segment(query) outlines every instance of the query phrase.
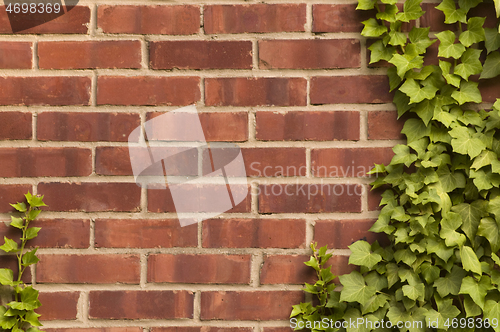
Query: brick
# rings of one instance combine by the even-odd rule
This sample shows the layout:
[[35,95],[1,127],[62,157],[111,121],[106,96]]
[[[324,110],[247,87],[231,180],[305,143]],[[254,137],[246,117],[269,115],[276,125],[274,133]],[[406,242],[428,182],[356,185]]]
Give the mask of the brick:
[[38,48],[39,68],[44,69],[84,69],[107,68],[141,68],[141,42],[137,40],[118,40],[116,41],[72,41],[38,42]]
[[96,174],[103,175],[133,175],[129,152],[129,147],[96,147],[96,163],[95,170]]
[[36,277],[38,283],[97,283],[101,284],[106,283],[114,283],[139,284],[140,278],[140,259],[139,255],[122,255],[118,254],[108,255],[48,255],[44,254],[39,256],[40,260],[37,265],[37,273]]
[[254,330],[248,326],[248,328],[236,327],[222,327],[198,326],[174,326],[170,327],[152,327],[151,330],[153,332],[236,332],[240,331],[245,332],[251,332]]
[[32,69],[32,42],[0,42],[0,68],[9,69]]
[[[195,207],[190,211],[194,213],[207,212],[221,212],[218,206],[208,206],[206,202],[206,197],[200,196],[199,191],[201,189],[211,190],[216,193],[220,192],[221,193],[218,197],[222,197],[226,195],[225,193],[227,190],[226,186],[213,184],[208,184],[204,187],[201,185],[182,185],[182,187],[178,197],[185,197],[185,199],[190,201],[191,207]],[[177,211],[174,205],[170,190],[168,189],[148,189],[148,212],[175,212]],[[225,212],[229,213],[250,212],[251,206],[251,197],[249,187],[245,185],[234,185],[230,188],[240,193],[247,191],[247,195],[245,199],[231,209]],[[179,212],[189,212],[184,210]]]
[[28,148],[0,148],[0,159],[2,162],[0,165],[0,177],[29,177],[52,176],[89,176],[92,172],[92,163],[91,150],[82,148],[57,148],[32,147]]
[[208,41],[186,40],[184,41],[154,41],[149,43],[150,59],[150,67],[154,69],[252,69],[252,41]]
[[260,284],[303,284],[306,282],[313,283],[317,280],[317,276],[314,270],[303,263],[309,260],[309,256],[303,255],[269,255],[264,257],[264,261],[260,273]]
[[363,240],[372,243],[377,240],[382,244],[388,245],[387,237],[382,233],[377,233],[369,232],[369,230],[375,221],[371,219],[362,219],[360,220],[320,220],[316,221],[314,235],[314,239],[318,244],[318,246],[323,246],[327,245],[329,249],[346,249],[353,243],[359,240]]
[[59,16],[52,14],[42,14],[32,15],[27,18],[26,15],[15,15],[10,22],[9,19],[5,12],[5,6],[0,6],[0,12],[5,13],[6,14],[0,15],[0,33],[5,34],[9,34],[13,31],[18,34],[87,34],[90,23],[91,9],[86,6],[69,6],[67,12]]
[[[4,254],[0,256],[0,266],[3,268],[7,268],[13,271],[14,276],[14,280],[17,280],[18,276],[18,270],[19,272],[17,257],[14,255],[6,255]],[[20,238],[22,234],[17,228],[17,231],[11,232],[14,235],[9,237],[10,234],[6,234],[2,232],[2,240],[0,240],[3,246],[4,241],[3,238],[4,235],[15,241],[20,247],[21,242]],[[32,277],[30,269],[28,267],[23,273],[21,280],[27,284],[31,284]],[[8,227],[12,229],[14,227]]]
[[372,112],[368,112],[368,139],[373,140],[401,139],[403,139],[406,137],[401,133],[402,128],[403,130],[404,121],[398,120],[397,116],[397,112],[393,111],[374,111]]
[[292,305],[297,304],[304,300],[304,294],[300,291],[208,291],[201,293],[201,319],[204,320],[218,319],[223,320],[287,320],[290,314],[290,309]]
[[52,292],[48,293],[44,292],[40,292],[39,297],[40,302],[44,305],[34,311],[41,315],[40,320],[75,320],[77,315],[77,305],[80,294],[79,292]]
[[359,112],[351,111],[325,111],[321,112],[307,111],[291,111],[282,113],[257,111],[256,114],[256,137],[258,140],[271,141],[321,141],[344,140],[359,140],[360,136],[360,117]]
[[44,332],[143,332],[143,329],[140,327],[104,327],[100,328],[44,328]]
[[259,56],[259,67],[262,69],[273,69],[277,68],[286,69],[319,69],[342,68],[360,68],[360,52],[361,50],[359,40],[353,39],[310,39],[308,40],[263,40],[258,42]]
[[307,83],[305,79],[301,78],[239,78],[205,78],[205,102],[207,106],[269,106],[273,105],[278,106],[306,106],[306,93]]
[[379,205],[381,201],[381,196],[382,194],[387,188],[380,187],[375,189],[373,189],[369,186],[367,189],[368,197],[368,208],[370,211],[381,210],[382,207],[380,206]]
[[37,139],[48,141],[110,141],[127,142],[130,134],[134,129],[140,125],[140,117],[138,113],[110,113],[98,112],[94,113],[76,112],[39,112],[37,118]]
[[278,177],[301,176],[306,176],[306,152],[305,148],[242,148],[242,153],[245,164],[246,172],[247,176],[262,177]]
[[[42,228],[39,232],[37,237],[28,242],[28,247],[53,248],[89,248],[90,228],[90,221],[83,219],[38,219],[29,224],[33,226]],[[8,226],[4,223],[0,223],[0,238],[6,236],[9,238],[15,238],[19,237],[19,230]]]
[[179,222],[175,219],[147,219],[135,220],[119,219],[115,220],[111,219],[97,219],[95,222],[95,247],[120,248],[153,248],[158,247],[162,248],[181,247],[197,247],[197,225],[195,224],[184,227],[179,227]]
[[[348,263],[349,257],[350,256],[333,255],[328,261],[326,264],[326,267],[331,267],[331,272],[336,276],[347,274],[357,269],[357,267]],[[340,283],[337,277],[332,281],[337,284],[339,284]]]
[[140,204],[140,195],[141,189],[134,183],[54,183],[40,183],[38,186],[38,192],[45,195],[45,202],[50,210],[55,211],[83,211],[87,212],[104,211],[138,211]]
[[32,114],[28,112],[0,112],[0,123],[2,123],[2,129],[0,132],[0,140],[13,140],[32,139]]
[[444,23],[445,17],[443,12],[435,8],[438,4],[427,3],[425,4],[420,4],[425,13],[420,19],[420,27],[430,27],[430,31],[437,31],[450,30],[454,31],[457,30],[458,26],[457,24],[448,24]]
[[[305,248],[305,231],[306,229],[305,220],[301,219],[245,219],[236,218],[232,219],[210,219],[202,222],[202,246],[205,248]],[[286,232],[282,231],[286,228]],[[252,234],[252,236],[247,235]]]
[[380,164],[389,164],[393,156],[392,148],[388,147],[378,147],[376,148],[343,148],[321,149],[313,149],[311,152],[311,161],[312,175],[320,177],[368,177],[366,173],[372,169],[375,163]]
[[206,34],[243,33],[288,32],[301,32],[305,31],[306,17],[306,4],[246,4],[244,5],[207,5],[204,9],[204,29]]
[[0,105],[50,105],[54,106],[65,105],[89,105],[90,101],[90,94],[91,80],[87,77],[60,77],[56,76],[46,77],[0,77]]
[[200,81],[199,77],[165,77],[143,76],[125,77],[127,76],[99,76],[97,84],[97,105],[104,105],[108,104],[113,105],[187,105],[192,104],[200,100],[200,89],[199,85]]
[[393,94],[389,92],[389,84],[387,76],[377,75],[363,75],[359,76],[333,76],[311,77],[311,104],[346,104],[367,103],[371,104],[384,103],[388,103],[392,102]]
[[97,26],[105,33],[140,34],[188,35],[197,33],[200,28],[200,11],[199,6],[187,5],[161,6],[147,6],[125,5],[114,6],[108,5],[98,6]]
[[[490,14],[496,12],[494,3],[480,3],[475,7],[470,9],[469,14],[468,12],[468,17],[482,17],[486,18],[485,22],[483,26],[485,28],[497,28],[497,23],[498,19],[494,15]],[[464,31],[466,29],[465,25],[464,27]],[[448,24],[448,28],[449,30],[449,26]]]
[[[200,121],[205,137],[206,141],[211,142],[240,142],[248,140],[248,112],[207,112],[205,113],[198,113]],[[158,116],[165,114],[164,112],[147,113],[146,119],[150,120]]]
[[262,331],[265,332],[292,332],[294,331],[293,328],[289,327],[263,327]]
[[180,254],[176,255],[166,254],[149,255],[148,262],[148,272],[147,277],[148,282],[179,283],[190,283],[219,284],[248,284],[250,281],[250,269],[251,255],[216,255],[206,254],[202,255]]
[[185,291],[91,291],[89,295],[89,300],[90,304],[89,315],[90,319],[162,319],[189,318],[193,318],[193,302],[194,296],[191,292]]
[[26,184],[0,184],[0,213],[8,213],[16,211],[13,207],[8,204],[12,203],[13,204],[17,202],[24,202],[25,198],[24,193],[25,195],[28,191],[32,192],[32,185]]
[[493,79],[489,79],[485,80],[485,79],[479,81],[479,87],[482,97],[483,102],[494,103],[499,97],[498,91],[500,91],[500,81],[495,78],[491,78]]
[[439,65],[439,59],[438,55],[439,51],[439,45],[440,43],[438,39],[437,41],[428,47],[425,54],[424,59],[424,66],[431,65]]
[[271,184],[267,185],[260,185],[258,194],[259,208],[259,213],[311,213],[334,212],[361,212],[361,200],[362,188],[360,185],[348,184]]
[[363,24],[360,22],[367,20],[372,17],[374,17],[374,11],[366,11],[356,10],[356,4],[338,4],[334,5],[326,4],[314,4],[312,8],[313,22],[312,32],[361,32],[363,28]]

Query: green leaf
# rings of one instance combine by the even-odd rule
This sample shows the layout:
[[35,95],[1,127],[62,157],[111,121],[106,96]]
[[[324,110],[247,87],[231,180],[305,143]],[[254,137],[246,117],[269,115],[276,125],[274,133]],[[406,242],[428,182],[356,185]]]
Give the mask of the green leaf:
[[16,204],[9,204],[13,207],[18,211],[21,212],[26,212],[27,210],[26,204],[24,203],[18,203]]
[[498,320],[500,316],[500,302],[492,300],[487,300],[485,303],[484,310],[484,314],[483,319],[488,319],[491,325],[491,322],[496,320],[498,323]]
[[452,24],[456,22],[459,22],[466,23],[466,11],[460,8],[458,9],[457,10],[455,2],[452,0],[444,0],[435,8],[441,10],[445,15],[445,23],[448,24]]
[[[27,200],[31,207],[39,207],[46,206],[46,205],[43,201],[43,195],[41,196],[35,196],[31,195],[28,191],[28,194],[25,194]],[[32,197],[28,197],[29,194]]]
[[425,287],[423,283],[419,283],[415,285],[404,285],[402,288],[403,294],[409,298],[413,300],[418,300],[416,299],[422,300],[424,299]]
[[22,265],[24,266],[28,266],[34,264],[36,264],[39,260],[36,256],[37,247],[34,250],[27,252],[23,255],[22,260]]
[[485,45],[488,54],[500,48],[500,34],[497,30],[497,29],[484,28],[485,34]]
[[411,31],[409,33],[409,38],[412,44],[414,44],[416,48],[418,54],[422,54],[425,53],[427,48],[435,42],[437,41],[435,40],[430,40],[429,36],[429,32],[430,28],[429,27],[425,28],[419,28],[413,27]]
[[381,60],[385,60],[387,61],[391,60],[392,56],[396,53],[396,49],[392,46],[385,46],[382,41],[383,40],[378,40],[367,48],[371,51],[370,56],[370,64],[375,63]]
[[450,192],[458,188],[465,188],[466,181],[465,177],[463,173],[459,171],[451,172],[447,166],[438,167],[437,174],[443,190],[446,192]]
[[18,218],[13,216],[11,216],[11,221],[10,226],[20,229],[22,229],[24,226],[24,220],[22,218]]
[[478,228],[477,235],[485,237],[490,244],[492,252],[497,252],[500,248],[500,228],[497,222],[492,218],[489,217],[481,219]]
[[371,247],[369,243],[365,241],[360,240],[349,246],[352,253],[349,258],[349,264],[353,264],[363,266],[365,266],[370,269],[375,265],[382,260],[382,257],[378,254],[371,252]]
[[438,90],[438,88],[432,85],[429,85],[422,87],[413,79],[407,79],[400,88],[399,90],[403,92],[410,97],[410,103],[418,103],[426,99],[432,99],[435,95]]
[[477,43],[485,40],[485,32],[483,28],[483,23],[484,25],[485,18],[481,17],[471,17],[468,21],[467,26],[467,30],[461,33],[459,37],[459,41],[465,46],[468,47],[475,43]]
[[417,19],[425,13],[422,9],[420,5],[421,1],[423,0],[405,0],[404,5],[403,12],[397,14],[397,19],[404,22],[408,22],[412,20],[416,20]]
[[400,117],[412,107],[409,103],[410,99],[407,95],[396,89],[393,101],[397,108],[398,114],[398,118]]
[[30,227],[32,228],[28,228],[26,233],[26,237],[28,240],[37,237],[38,233],[41,228],[37,227]]
[[449,132],[452,138],[451,144],[453,148],[454,152],[462,154],[468,154],[472,158],[476,157],[486,148],[486,144],[474,134],[472,129],[465,127],[461,126],[457,126]]
[[491,165],[492,162],[498,159],[497,155],[493,152],[488,150],[484,150],[482,153],[475,158],[471,168],[477,170],[483,167]]
[[418,56],[394,54],[392,58],[388,61],[395,65],[397,69],[397,73],[400,78],[403,79],[406,73],[410,70],[414,68],[421,68],[423,63],[423,56]]
[[424,124],[422,120],[413,118],[409,118],[405,123],[401,132],[406,135],[407,139],[407,144],[409,144],[425,136],[429,136],[430,132],[430,127],[428,127]]
[[9,286],[13,285],[13,271],[9,269],[3,268],[1,269],[0,270],[0,284]]
[[32,310],[36,309],[42,305],[38,299],[38,291],[34,289],[30,286],[29,286],[25,288],[24,288],[21,293],[21,302],[12,302],[8,304],[14,309],[19,310]]
[[11,252],[17,252],[18,250],[18,246],[16,242],[4,236],[4,240],[5,242],[0,248],[1,249],[4,251],[8,253]]
[[[440,41],[440,44],[438,48],[438,56],[441,57],[459,59],[465,51],[465,47],[459,43],[455,44],[456,37],[454,33],[448,30],[435,34]],[[444,0],[447,1],[449,0]]]
[[36,313],[33,311],[28,311],[24,319],[33,326],[42,326],[38,319],[41,315]]
[[489,289],[490,291],[493,287],[489,278],[485,276],[482,277],[479,282],[478,282],[471,277],[469,276],[464,278],[462,282],[459,294],[468,294],[481,309],[484,309],[485,302],[485,298]]
[[405,34],[396,30],[391,30],[389,33],[389,44],[395,46],[405,46],[407,41],[407,38]]
[[375,18],[371,18],[367,20],[362,22],[364,25],[364,27],[361,33],[363,36],[368,37],[378,37],[387,32],[387,27],[383,25],[379,25],[376,19]]
[[441,229],[440,234],[441,238],[445,239],[445,243],[448,247],[459,246],[463,245],[466,240],[464,235],[457,232],[456,233],[456,229],[462,225],[462,221],[460,215],[453,212],[449,212],[443,219],[441,223]]
[[402,80],[401,79],[397,74],[397,68],[393,66],[391,66],[387,71],[387,75],[389,78],[390,91],[391,91],[398,87]]
[[479,59],[481,52],[481,50],[469,48],[465,51],[461,57],[461,64],[457,65],[454,70],[454,74],[461,76],[463,79],[468,80],[469,76],[481,73],[482,67],[481,62]]
[[460,85],[461,80],[460,77],[454,74],[450,74],[451,65],[452,64],[446,61],[439,60],[439,66],[442,70],[442,74],[448,84],[452,85],[458,88]]
[[357,302],[363,305],[375,294],[376,290],[374,287],[368,286],[365,283],[363,276],[357,271],[354,271],[349,274],[340,276],[339,275],[339,279],[343,287],[341,292],[340,301]]
[[469,239],[474,239],[476,235],[480,220],[484,213],[485,207],[485,203],[480,201],[476,201],[471,204],[466,203],[462,203],[452,207],[452,210],[460,215],[462,219],[462,229]]
[[500,53],[498,52],[494,52],[490,54],[489,54],[486,59],[484,65],[483,71],[481,73],[480,79],[486,79],[493,78],[499,75],[500,75]]
[[481,309],[474,301],[470,296],[464,296],[464,305],[466,312],[466,316],[469,317],[473,317],[478,316],[482,314],[482,310]]
[[399,10],[397,6],[394,4],[398,1],[396,0],[388,0],[395,3],[393,4],[386,4],[385,9],[386,10],[377,13],[376,16],[377,19],[384,20],[388,22],[396,22],[396,15]]
[[379,294],[371,297],[365,304],[361,306],[363,316],[364,315],[373,312],[382,307],[387,303],[390,298],[388,295],[384,294]]
[[467,102],[482,103],[482,98],[480,92],[478,88],[478,83],[474,82],[466,82],[462,81],[460,86],[460,90],[452,93],[452,97],[459,102],[460,106],[461,105]]
[[450,294],[455,296],[459,294],[460,289],[462,281],[466,274],[466,272],[460,267],[455,265],[452,269],[445,277],[441,277],[436,280],[433,285],[440,296],[444,297]]
[[358,10],[369,10],[374,9],[374,6],[376,2],[376,0],[358,0],[358,4],[356,8]]
[[479,259],[478,259],[476,254],[472,248],[468,246],[464,246],[460,248],[460,255],[463,267],[465,270],[473,272],[478,274],[482,274],[481,263],[480,265]]
[[404,164],[408,167],[417,159],[416,155],[410,153],[410,148],[406,145],[398,144],[392,149],[395,154],[390,164],[392,165],[399,164]]

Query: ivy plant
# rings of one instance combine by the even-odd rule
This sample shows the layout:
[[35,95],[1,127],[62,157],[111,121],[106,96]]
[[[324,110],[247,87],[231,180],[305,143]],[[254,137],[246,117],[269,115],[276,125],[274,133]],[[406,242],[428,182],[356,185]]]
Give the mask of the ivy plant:
[[39,227],[29,227],[30,223],[35,220],[41,211],[39,207],[46,206],[43,201],[43,196],[36,196],[29,192],[25,195],[28,206],[23,202],[10,205],[23,214],[22,217],[11,216],[10,226],[19,229],[22,233],[20,240],[20,245],[15,241],[4,236],[5,243],[0,247],[6,254],[15,254],[17,259],[17,265],[18,269],[17,278],[14,278],[14,273],[11,269],[5,268],[0,268],[0,284],[11,289],[12,301],[4,305],[0,305],[0,330],[16,332],[40,332],[37,327],[42,325],[37,318],[41,316],[33,311],[42,305],[38,299],[38,291],[31,286],[27,286],[22,280],[22,276],[28,266],[35,264],[40,260],[36,257],[37,247],[27,252],[25,249],[27,242],[37,236],[40,229]]
[[[500,331],[500,99],[487,110],[479,110],[478,104],[483,103],[477,80],[494,78],[500,75],[500,34],[498,29],[483,28],[485,17],[471,17],[469,11],[483,0],[443,0],[437,5],[450,29],[431,35],[429,29],[414,23],[424,14],[420,0],[406,0],[400,8],[395,0],[358,0],[358,10],[376,10],[375,16],[363,22],[362,36],[375,39],[369,48],[371,52],[370,64],[383,60],[393,65],[388,69],[389,84],[399,116],[408,115],[403,128],[408,143],[394,146],[394,156],[388,165],[376,165],[370,173],[379,175],[372,184],[373,188],[383,188],[380,214],[370,231],[387,235],[390,244],[384,248],[377,242],[357,241],[350,246],[349,263],[358,266],[357,270],[339,277],[340,285],[332,284],[334,276],[326,264],[329,257],[325,246],[319,250],[313,245],[314,254],[306,264],[318,272],[318,281],[313,285],[306,284],[305,291],[318,297],[317,304],[303,303],[294,306],[291,315],[297,330],[303,327],[315,331],[353,331],[390,330],[386,322],[402,331]],[[425,59],[427,48],[439,40],[438,59]],[[496,16],[500,16],[500,0],[495,0]],[[402,29],[404,23],[412,28],[407,32]],[[399,322],[422,322],[399,326]],[[353,320],[365,324],[350,324]]]

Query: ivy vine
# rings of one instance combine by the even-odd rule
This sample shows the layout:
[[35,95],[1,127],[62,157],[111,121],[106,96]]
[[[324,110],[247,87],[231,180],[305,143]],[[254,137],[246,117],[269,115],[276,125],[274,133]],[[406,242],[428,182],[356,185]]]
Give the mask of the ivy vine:
[[[370,231],[387,234],[390,244],[383,248],[376,242],[357,241],[349,247],[352,253],[348,261],[360,269],[339,277],[341,286],[331,282],[335,277],[326,265],[329,257],[326,246],[319,250],[312,244],[313,255],[306,264],[317,271],[318,280],[314,285],[306,284],[305,291],[317,296],[318,304],[302,303],[294,306],[291,315],[296,329],[307,328],[313,331],[388,331],[387,325],[330,324],[334,322],[360,321],[369,322],[390,322],[394,327],[400,322],[423,322],[423,324],[398,326],[400,331],[500,331],[500,98],[493,104],[490,110],[477,110],[482,98],[477,81],[500,76],[500,29],[483,28],[485,17],[470,17],[469,11],[483,0],[442,0],[436,8],[444,13],[445,21],[452,28],[432,35],[429,28],[414,27],[407,33],[401,30],[403,23],[412,23],[422,16],[421,0],[405,0],[401,11],[396,0],[358,0],[358,10],[376,10],[376,16],[365,21],[362,36],[377,39],[369,48],[371,52],[370,64],[383,60],[393,65],[388,70],[389,82],[399,117],[408,114],[402,132],[406,135],[407,143],[394,146],[394,159],[387,165],[376,165],[370,173],[379,175],[371,186],[387,188],[382,195],[380,215]],[[438,40],[438,65],[424,65],[424,58],[429,47]],[[496,16],[500,16],[500,0],[494,0]]]

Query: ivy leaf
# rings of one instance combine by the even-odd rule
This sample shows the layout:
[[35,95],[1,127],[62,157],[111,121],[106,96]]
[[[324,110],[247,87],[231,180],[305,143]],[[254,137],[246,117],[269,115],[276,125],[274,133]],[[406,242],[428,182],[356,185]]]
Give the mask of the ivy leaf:
[[467,30],[461,33],[459,37],[459,41],[465,46],[468,47],[475,43],[477,43],[485,40],[485,32],[483,28],[483,25],[486,19],[482,17],[471,17],[468,21],[467,26]]
[[500,248],[500,231],[498,223],[492,218],[489,217],[481,219],[479,224],[477,234],[486,238],[490,244],[492,252],[497,252]]
[[28,266],[34,264],[36,264],[39,260],[36,256],[37,247],[34,250],[27,252],[23,255],[22,260],[22,265],[24,266]]
[[500,75],[500,54],[499,52],[495,52],[488,55],[484,63],[484,67],[482,72],[481,73],[480,79],[486,79],[493,78],[499,75]]
[[365,266],[370,269],[375,265],[382,260],[382,257],[378,254],[371,252],[371,247],[369,243],[365,241],[357,241],[348,247],[352,253],[349,258],[349,264],[353,264],[363,266]]
[[465,270],[473,272],[480,275],[482,274],[482,270],[481,265],[478,258],[476,254],[472,248],[468,246],[464,246],[460,248],[460,255],[463,267]]
[[356,10],[369,10],[374,9],[374,6],[376,2],[376,0],[358,0],[358,4],[356,8]]
[[462,225],[462,221],[460,215],[453,212],[449,212],[443,219],[441,223],[441,227],[440,236],[441,238],[445,239],[445,244],[450,247],[463,245],[465,243],[466,239],[464,235],[457,232],[456,233],[456,229]]
[[485,45],[488,54],[500,48],[500,34],[497,30],[497,29],[484,28],[485,34]]
[[418,103],[426,99],[430,99],[434,98],[435,94],[439,89],[433,85],[429,85],[422,87],[413,79],[407,79],[400,88],[399,90],[406,94],[406,95],[410,97],[410,103]]
[[497,196],[497,197],[490,199],[490,200],[487,204],[487,211],[490,213],[494,214],[497,220],[500,220],[500,196]]
[[402,288],[403,294],[409,298],[413,300],[418,300],[416,299],[422,300],[424,299],[425,289],[425,287],[423,283],[419,283],[415,285],[404,285]]
[[452,24],[458,22],[466,23],[466,12],[465,10],[461,8],[457,9],[456,6],[455,2],[452,0],[444,0],[435,8],[441,10],[445,15],[445,23],[448,24]]
[[441,300],[438,304],[438,310],[430,309],[425,315],[428,320],[432,322],[438,322],[438,328],[445,330],[448,328],[444,325],[446,321],[454,318],[460,314],[460,310],[452,304],[452,298],[447,300]]
[[402,79],[404,79],[406,72],[414,68],[421,68],[423,63],[423,56],[414,56],[406,54],[404,55],[394,54],[392,58],[388,61],[396,66],[398,76]]
[[492,300],[487,300],[485,303],[484,310],[484,314],[483,319],[488,319],[490,323],[491,322],[495,320],[499,321],[498,320],[498,317],[500,317],[500,302]]
[[468,294],[481,309],[484,309],[485,302],[485,298],[487,294],[487,291],[492,289],[493,287],[489,278],[484,275],[479,282],[478,282],[471,277],[469,276],[464,278],[462,282],[459,294]]
[[13,207],[18,211],[21,212],[26,212],[27,210],[27,208],[25,203],[17,203],[15,204],[9,204]]
[[362,314],[365,315],[365,314],[373,312],[382,307],[387,303],[390,298],[388,295],[384,294],[379,294],[371,297],[365,304],[361,306]]
[[466,274],[465,270],[455,265],[452,269],[445,277],[441,277],[436,280],[433,285],[440,296],[444,298],[446,296],[450,294],[455,296],[459,294],[460,289],[462,281]]
[[24,319],[33,326],[42,326],[38,319],[41,315],[34,312],[34,311],[31,310],[26,314]]
[[392,149],[395,154],[391,161],[390,165],[401,164],[405,164],[405,166],[409,167],[416,159],[417,161],[417,156],[413,154],[410,153],[410,148],[406,145],[398,144]]
[[385,9],[383,12],[379,12],[376,14],[376,18],[382,20],[384,20],[388,22],[396,22],[396,14],[397,14],[399,10],[397,6],[394,4],[398,1],[396,0],[388,0],[390,1],[385,0],[385,1],[390,2],[388,1],[395,2],[392,4],[386,4]]
[[[438,56],[441,57],[459,59],[465,51],[465,47],[460,43],[455,44],[456,37],[454,33],[448,30],[435,34],[440,41],[440,44],[438,48]],[[442,4],[448,0],[446,0],[441,3]]]
[[438,167],[437,174],[442,187],[443,191],[447,192],[451,192],[457,188],[465,188],[466,180],[464,174],[459,171],[454,172],[450,172],[449,168],[446,166],[442,167]]
[[453,138],[451,142],[454,152],[462,154],[468,154],[472,158],[476,157],[486,148],[486,144],[482,140],[471,134],[472,129],[465,127],[461,126],[457,126],[448,132],[452,138]]
[[387,27],[383,25],[379,25],[376,19],[375,18],[371,18],[367,20],[362,22],[364,25],[364,27],[361,33],[363,36],[368,37],[378,37],[387,32]]
[[2,285],[6,285],[11,286],[13,283],[13,271],[9,269],[3,268],[1,269],[0,270],[0,284]]
[[482,51],[481,50],[469,48],[465,51],[461,57],[461,64],[457,65],[454,70],[454,74],[461,76],[463,79],[468,80],[469,76],[481,73],[481,71],[483,68],[479,59],[480,55]]
[[466,312],[467,317],[473,317],[478,316],[482,314],[482,310],[481,309],[474,301],[470,296],[465,296],[464,299],[464,305]]
[[5,242],[0,248],[1,249],[6,252],[8,253],[10,252],[14,252],[18,251],[18,244],[14,241],[4,236],[4,240]]
[[468,12],[470,9],[475,7],[483,1],[484,0],[459,0],[459,7]]
[[18,218],[18,217],[11,216],[11,221],[10,226],[20,229],[22,229],[24,226],[24,222],[22,218]]
[[408,22],[412,20],[416,20],[417,19],[425,13],[422,9],[420,5],[421,1],[423,0],[407,0],[404,4],[403,11],[402,13],[398,13],[397,16],[397,20],[403,21],[404,22]]
[[378,40],[367,48],[371,51],[370,56],[370,64],[375,63],[381,60],[384,60],[389,61],[396,52],[395,48],[391,46],[385,46],[382,41],[383,40]]
[[390,91],[391,91],[398,87],[402,80],[401,79],[398,75],[397,72],[397,68],[393,66],[391,66],[387,71],[387,75],[389,78]]
[[374,287],[368,286],[365,283],[363,276],[357,271],[354,271],[349,274],[339,276],[339,280],[343,286],[343,288],[341,292],[340,301],[357,302],[363,305],[375,294],[376,290]]
[[453,92],[451,96],[458,101],[460,105],[461,105],[467,102],[482,103],[482,98],[480,92],[478,88],[478,83],[474,82],[468,82],[462,81],[460,85],[460,90]]
[[398,113],[398,118],[402,116],[407,111],[412,107],[409,103],[410,98],[405,94],[398,90],[397,89],[394,96],[393,103],[396,105]]
[[30,227],[32,228],[28,228],[26,233],[26,237],[28,240],[37,237],[38,233],[41,228],[37,227]]
[[419,28],[413,27],[411,31],[409,33],[409,38],[412,44],[415,45],[418,54],[422,54],[425,53],[427,48],[435,42],[437,41],[435,40],[431,40],[429,37],[429,33],[430,29],[429,27],[425,28]]
[[460,85],[461,80],[460,77],[454,74],[450,74],[451,65],[452,64],[446,61],[439,60],[439,66],[442,70],[442,74],[448,84],[452,85],[458,88]]
[[390,36],[388,44],[395,46],[400,46],[404,47],[406,44],[407,38],[405,34],[396,30],[392,30],[392,28],[388,35]]
[[430,127],[428,127],[424,124],[422,120],[420,119],[411,118],[406,121],[401,132],[406,135],[408,144],[409,144],[423,137],[431,135],[430,134]]
[[472,242],[476,235],[480,220],[483,215],[485,208],[485,202],[481,201],[476,201],[471,204],[465,203],[458,204],[452,207],[452,210],[460,215],[462,219],[462,224],[461,228],[467,236]]

